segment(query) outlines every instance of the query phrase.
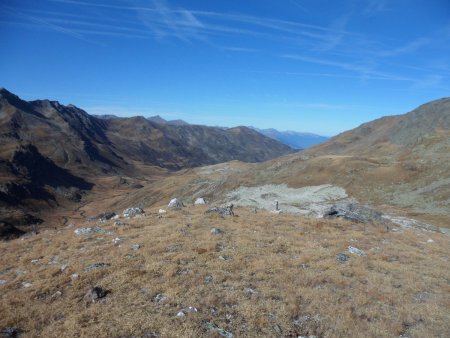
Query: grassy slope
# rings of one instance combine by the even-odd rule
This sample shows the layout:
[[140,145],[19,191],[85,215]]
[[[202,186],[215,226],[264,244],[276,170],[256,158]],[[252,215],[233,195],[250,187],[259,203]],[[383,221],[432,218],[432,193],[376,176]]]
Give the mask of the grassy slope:
[[[76,236],[71,228],[48,230],[26,239],[0,243],[0,279],[7,280],[7,284],[0,287],[0,327],[15,326],[24,329],[26,337],[99,337],[142,336],[145,332],[156,331],[163,337],[183,337],[218,336],[204,329],[206,319],[239,337],[315,335],[319,337],[396,337],[403,335],[414,337],[443,337],[450,332],[450,298],[448,261],[450,253],[450,238],[442,234],[409,231],[388,233],[384,228],[335,220],[317,220],[291,215],[278,215],[241,209],[236,210],[237,217],[221,218],[216,215],[204,214],[205,207],[191,207],[178,211],[169,211],[162,219],[155,213],[128,221],[129,227],[112,227],[112,220],[100,227],[117,232],[113,235]],[[104,303],[85,303],[82,296],[94,285],[100,285],[111,291]],[[110,263],[110,267],[84,273],[85,267],[96,262]],[[182,318],[176,317],[178,310],[194,305],[199,311]],[[346,251],[349,245],[365,250],[368,257],[353,256]],[[335,255],[341,252],[351,255],[350,261],[343,264],[336,261]],[[167,301],[160,303],[151,300],[158,292],[167,295]],[[214,226],[225,230],[225,235],[215,236],[209,232]],[[113,237],[127,237],[120,247],[112,243]],[[299,326],[294,325],[293,318],[307,316]],[[53,256],[59,256],[59,264],[47,264]],[[22,282],[31,282],[33,286],[25,289],[20,286]],[[173,253],[166,248],[173,244],[180,245]],[[135,252],[130,248],[135,242],[142,247]],[[71,281],[71,273],[80,273],[78,280]],[[204,281],[207,275],[214,277],[211,284]],[[61,273],[61,264],[68,264],[68,268]],[[76,226],[93,226],[80,221]],[[58,291],[63,292],[60,297],[51,298]],[[231,256],[230,260],[223,260],[219,257]],[[34,259],[39,259],[39,264],[30,263]],[[248,288],[257,291],[250,295]]]

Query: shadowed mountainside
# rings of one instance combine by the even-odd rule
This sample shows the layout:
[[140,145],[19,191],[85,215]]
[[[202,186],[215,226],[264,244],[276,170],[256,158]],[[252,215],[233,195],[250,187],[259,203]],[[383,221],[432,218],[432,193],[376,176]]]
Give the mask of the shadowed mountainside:
[[127,176],[132,177],[143,175],[147,177],[156,172],[161,173],[168,170],[174,170],[234,160],[257,162],[271,159],[294,151],[291,148],[245,127],[226,129],[212,127],[152,122],[142,117],[124,118],[97,118],[72,105],[64,106],[55,101],[43,100],[25,101],[5,89],[0,89],[0,202],[3,207],[15,207],[20,206],[27,210],[36,200],[46,202],[30,209],[40,209],[49,204],[55,206],[64,202],[60,198],[71,201],[80,201],[84,191],[91,190],[94,183],[101,177]]

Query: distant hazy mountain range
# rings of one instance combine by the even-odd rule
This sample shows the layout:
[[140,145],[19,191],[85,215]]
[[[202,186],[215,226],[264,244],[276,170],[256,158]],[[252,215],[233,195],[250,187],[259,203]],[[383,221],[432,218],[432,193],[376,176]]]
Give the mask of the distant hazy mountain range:
[[[149,121],[162,124],[167,124],[177,126],[189,125],[189,123],[185,122],[186,121],[180,119],[172,120],[166,120],[160,116],[158,115],[154,115],[156,116],[147,117],[145,118]],[[107,114],[109,115],[91,115],[93,116],[100,119],[120,119],[124,117],[119,117],[115,115],[111,115]]]
[[328,137],[322,136],[315,134],[302,132],[290,131],[279,131],[273,128],[267,129],[259,129],[254,127],[250,127],[266,136],[279,141],[295,149],[305,149],[328,140]]

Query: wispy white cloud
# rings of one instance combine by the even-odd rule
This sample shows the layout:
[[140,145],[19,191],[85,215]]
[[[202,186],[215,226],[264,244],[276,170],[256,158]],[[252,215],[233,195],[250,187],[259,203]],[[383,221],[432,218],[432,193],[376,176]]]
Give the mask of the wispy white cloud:
[[420,48],[430,43],[432,39],[426,38],[419,38],[402,46],[394,48],[389,50],[385,50],[378,53],[379,56],[384,57],[389,57],[396,56],[404,54],[411,53],[416,51]]
[[245,52],[252,53],[261,52],[261,49],[252,48],[242,47],[225,46],[221,46],[218,48],[226,51],[239,52]]
[[318,64],[342,69],[351,71],[359,74],[361,80],[365,80],[367,79],[376,80],[407,81],[413,81],[411,78],[374,70],[372,66],[368,65],[355,63],[345,62],[341,62],[325,59],[294,54],[285,54],[280,57],[287,58],[297,60],[305,62]]

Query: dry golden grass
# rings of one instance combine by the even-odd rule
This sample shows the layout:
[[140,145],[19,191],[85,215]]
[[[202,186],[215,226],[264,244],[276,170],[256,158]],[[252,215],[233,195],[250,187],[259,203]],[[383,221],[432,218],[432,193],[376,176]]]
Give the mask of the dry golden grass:
[[[0,244],[0,279],[8,281],[0,287],[0,328],[15,327],[23,329],[25,337],[138,337],[150,332],[157,332],[162,337],[219,337],[218,333],[209,331],[205,322],[210,322],[232,333],[236,337],[292,337],[312,335],[319,337],[446,337],[450,331],[450,271],[449,267],[450,237],[438,233],[407,231],[387,232],[380,226],[357,224],[339,220],[319,220],[284,214],[278,215],[238,208],[235,217],[223,218],[214,214],[205,214],[206,207],[189,207],[179,211],[169,211],[162,218],[148,210],[146,217],[124,220],[130,226],[112,227],[113,220],[100,225],[103,229],[116,231],[114,235],[75,236],[73,228],[46,230],[37,235]],[[104,303],[86,303],[83,299],[84,294],[96,284],[110,291]],[[368,257],[360,257],[347,252],[349,244],[367,252]],[[87,273],[84,269],[95,262],[103,262],[111,265]],[[199,310],[181,318],[176,316],[179,311],[190,306]],[[345,263],[339,263],[334,256],[342,252],[352,257]],[[215,227],[224,230],[224,235],[211,235],[210,230]],[[112,243],[114,237],[127,237],[119,246]],[[168,298],[161,303],[154,300],[156,294],[163,294]],[[75,227],[96,225],[80,221]],[[140,250],[131,250],[131,244],[141,244]],[[32,287],[22,288],[22,282],[32,282]],[[59,256],[56,264],[49,263],[53,256]],[[73,273],[79,273],[79,279],[70,278]],[[204,281],[207,276],[213,277],[210,283]],[[69,264],[62,272],[61,264]]]

